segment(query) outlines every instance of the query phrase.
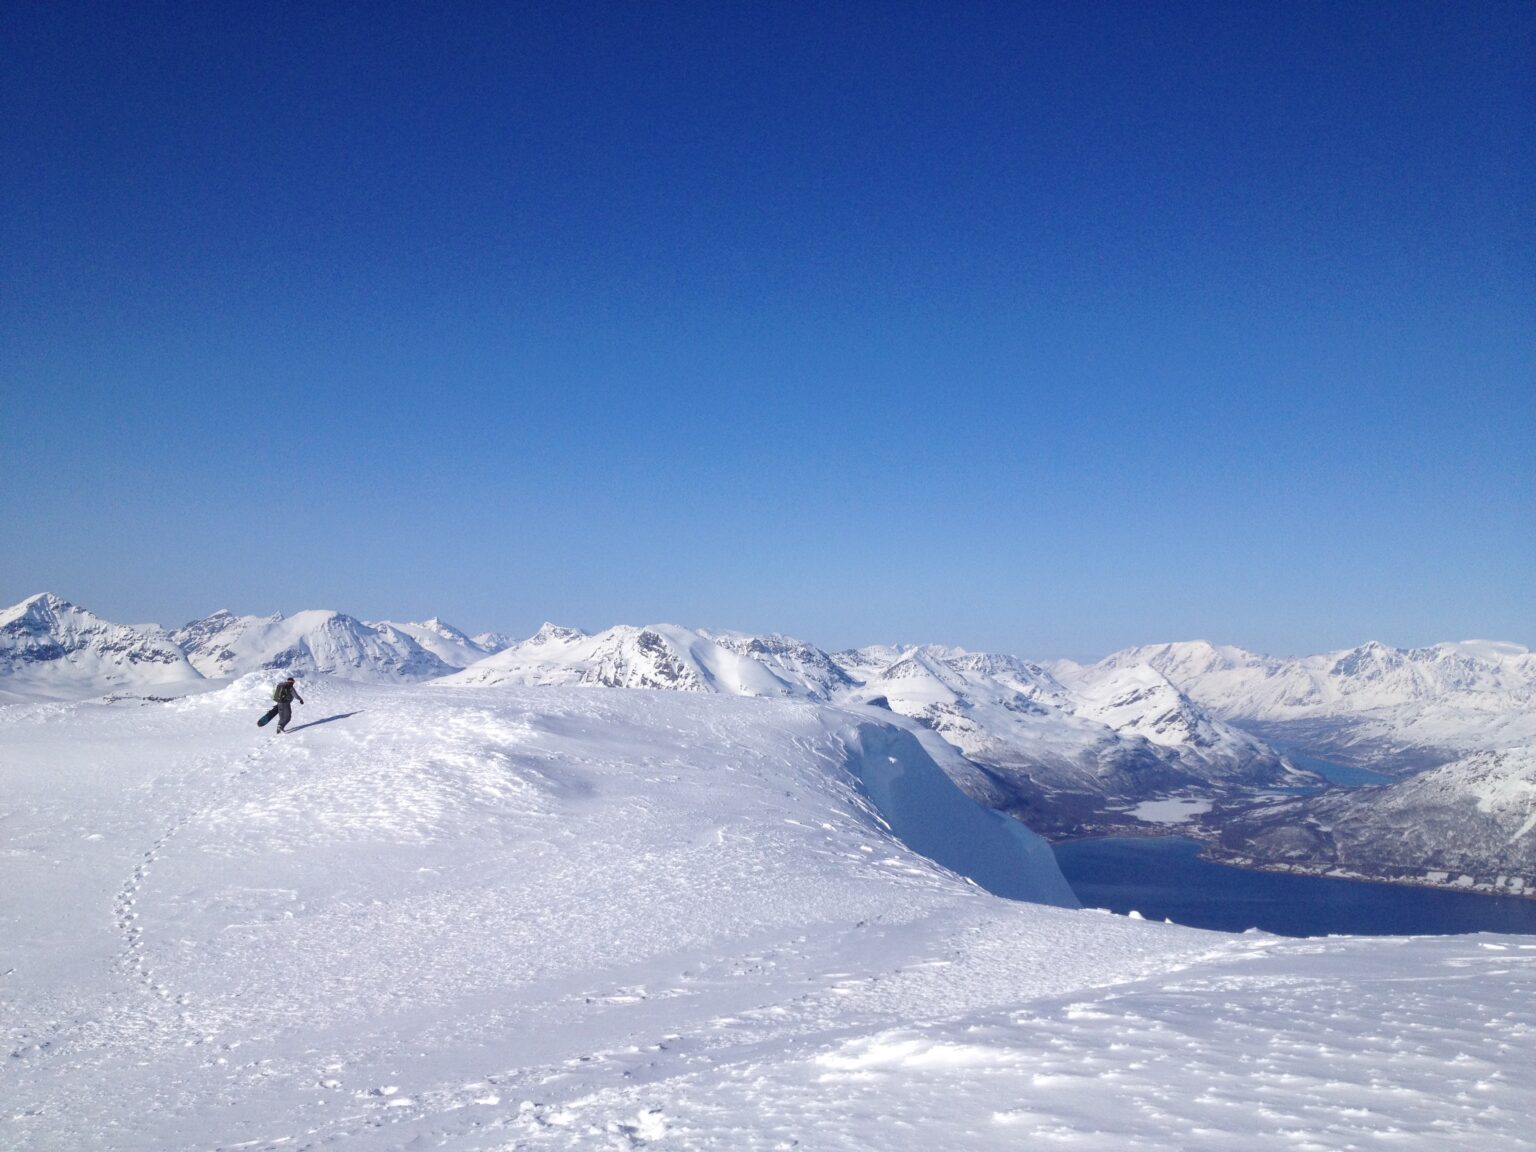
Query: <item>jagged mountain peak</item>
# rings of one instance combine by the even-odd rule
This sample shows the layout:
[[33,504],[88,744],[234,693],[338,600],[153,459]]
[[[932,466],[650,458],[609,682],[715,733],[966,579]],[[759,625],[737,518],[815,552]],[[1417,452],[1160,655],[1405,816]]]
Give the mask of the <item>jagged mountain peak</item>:
[[558,625],[545,620],[533,635],[525,642],[531,645],[536,644],[540,645],[553,643],[568,644],[576,643],[588,637],[588,633],[579,628]]
[[411,635],[411,628],[382,622],[376,626],[334,610],[313,609],[286,616],[280,612],[266,617],[218,614],[190,623],[171,635],[205,676],[226,677],[266,668],[311,674],[333,674],[353,679],[384,681],[416,681],[444,675],[458,667],[431,651]]
[[705,633],[670,624],[642,626],[619,625],[593,635],[548,625],[528,640],[515,644],[444,681],[455,685],[534,684],[572,684],[624,688],[644,688],[754,696],[799,695],[793,683],[775,674],[767,664],[717,641]]
[[804,641],[777,633],[758,635],[742,633],[700,631],[702,635],[721,647],[764,665],[795,694],[823,701],[854,686],[855,680],[830,654]]
[[14,614],[32,614],[40,612],[56,612],[73,610],[76,606],[54,593],[45,591],[25,598],[16,605],[5,611],[4,616]]
[[116,689],[194,681],[201,678],[172,639],[160,631],[115,624],[52,593],[44,591],[0,612],[0,672],[11,689],[48,697],[82,697]]

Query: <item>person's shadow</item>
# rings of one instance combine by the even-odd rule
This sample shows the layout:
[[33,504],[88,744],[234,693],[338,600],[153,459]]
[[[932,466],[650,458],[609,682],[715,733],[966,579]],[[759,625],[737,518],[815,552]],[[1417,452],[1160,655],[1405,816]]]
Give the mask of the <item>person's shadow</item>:
[[359,710],[351,712],[332,715],[317,720],[296,725],[290,725],[285,732],[291,733],[354,716],[365,710]]

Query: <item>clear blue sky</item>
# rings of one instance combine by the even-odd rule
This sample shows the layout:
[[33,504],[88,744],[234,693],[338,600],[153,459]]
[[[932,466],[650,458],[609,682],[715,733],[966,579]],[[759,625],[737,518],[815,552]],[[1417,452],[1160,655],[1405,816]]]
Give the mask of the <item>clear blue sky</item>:
[[0,602],[48,588],[118,620],[177,623],[220,607],[251,613],[314,607],[527,632],[545,618],[590,627],[657,621],[788,632],[825,645],[927,639],[1046,656],[1197,636],[1278,652],[1488,636],[1536,644],[1536,8],[1526,3],[945,3],[198,4],[15,3],[5,9],[0,74]]

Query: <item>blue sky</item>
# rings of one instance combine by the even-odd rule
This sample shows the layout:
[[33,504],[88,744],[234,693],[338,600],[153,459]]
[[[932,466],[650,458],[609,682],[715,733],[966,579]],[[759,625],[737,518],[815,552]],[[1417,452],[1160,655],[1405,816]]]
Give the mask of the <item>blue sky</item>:
[[1197,636],[1277,652],[1487,636],[1536,643],[1536,247],[1533,243],[1536,11],[1523,4],[945,4],[18,5],[8,11],[0,83],[0,482],[0,601],[51,589],[115,619],[177,623],[220,607],[252,613],[313,607],[526,632],[546,618],[589,627],[657,621],[788,632],[825,645],[928,639],[1037,655],[1095,655],[1126,644]]

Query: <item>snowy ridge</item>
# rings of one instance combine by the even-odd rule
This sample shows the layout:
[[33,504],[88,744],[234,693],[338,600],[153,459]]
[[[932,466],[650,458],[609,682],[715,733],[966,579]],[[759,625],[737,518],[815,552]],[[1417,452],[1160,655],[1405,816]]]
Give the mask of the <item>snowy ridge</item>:
[[1077,693],[1075,711],[1081,717],[1100,721],[1124,736],[1136,735],[1171,752],[1179,764],[1204,779],[1243,780],[1254,783],[1273,783],[1285,777],[1289,768],[1280,755],[1259,740],[1212,717],[1150,665],[1127,665],[1083,685]]
[[756,636],[742,633],[701,631],[700,635],[724,649],[762,664],[795,695],[817,700],[831,700],[841,696],[856,683],[847,671],[825,652],[800,640],[780,635]]
[[1062,664],[1058,671],[1072,682],[1086,684],[1136,665],[1150,666],[1216,716],[1283,738],[1297,732],[1315,747],[1350,761],[1390,769],[1448,761],[1467,751],[1505,747],[1536,739],[1536,655],[1520,645],[1485,641],[1440,644],[1418,649],[1396,649],[1373,641],[1351,649],[1300,658],[1271,657],[1200,641],[1126,649],[1088,667]]
[[496,634],[483,634],[488,643],[482,643],[480,638],[471,638],[460,630],[434,617],[426,621],[401,623],[389,621],[369,622],[367,626],[379,631],[388,630],[408,637],[450,669],[462,669],[503,649],[508,645]]
[[506,685],[583,685],[614,688],[641,688],[776,697],[804,694],[747,651],[721,645],[707,635],[673,625],[618,626],[594,635],[546,623],[536,634],[442,681],[460,687]]
[[114,690],[165,688],[202,679],[180,648],[166,635],[111,623],[50,593],[37,594],[0,613],[0,682],[14,694],[69,698],[83,694],[94,695]]
[[1077,698],[1042,667],[1016,657],[940,647],[862,649],[833,656],[793,638],[691,630],[672,625],[620,626],[593,636],[547,623],[535,636],[442,681],[452,686],[537,685],[589,685],[875,703],[924,724],[992,773],[991,784],[970,783],[974,794],[1000,805],[1062,789],[1098,796],[1143,796],[1155,791],[1233,781],[1274,782],[1289,771],[1279,756],[1258,741],[1211,718],[1148,668],[1140,674],[1160,680],[1156,698],[1122,701],[1112,709],[1097,697]]
[[[1536,943],[1521,937],[1290,940],[1221,934],[997,897],[918,854],[889,830],[873,793],[925,817],[929,787],[944,785],[904,721],[863,710],[715,693],[313,682],[291,734],[275,739],[253,729],[268,677],[256,674],[209,694],[160,705],[32,704],[0,711],[8,854],[0,954],[9,1038],[0,1095],[0,1146],[20,1148],[569,1149],[845,1149],[872,1152],[1061,1148],[1073,1152],[1372,1147],[1514,1152],[1528,1146],[1536,1030]],[[1017,870],[1049,899],[1048,855]]]
[[225,610],[188,624],[171,634],[195,667],[209,678],[236,677],[262,668],[308,675],[333,674],[364,681],[417,681],[446,675],[454,668],[404,630],[390,624],[369,625],[338,612],[314,609],[289,616],[236,616]]

